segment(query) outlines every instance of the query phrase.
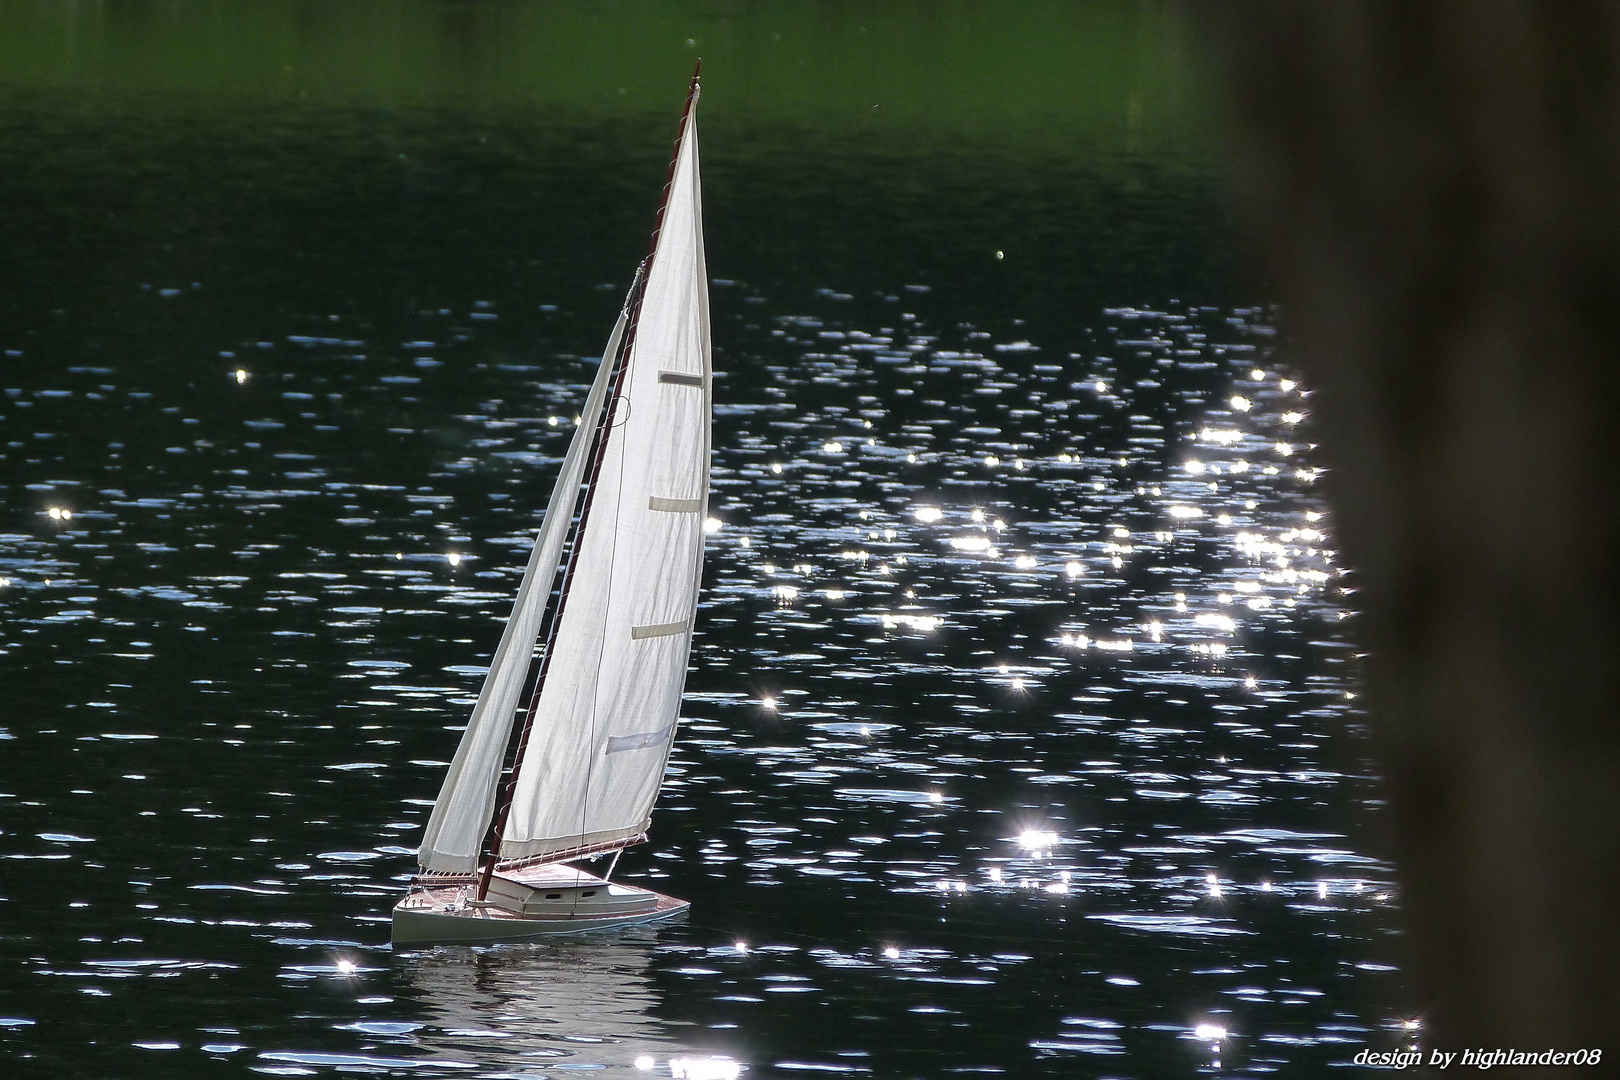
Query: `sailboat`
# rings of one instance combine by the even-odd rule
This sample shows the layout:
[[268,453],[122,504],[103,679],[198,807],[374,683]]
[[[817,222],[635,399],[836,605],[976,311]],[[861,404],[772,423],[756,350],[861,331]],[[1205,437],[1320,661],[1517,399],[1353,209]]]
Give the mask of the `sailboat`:
[[[700,87],[696,71],[686,100],[648,257],[636,272],[564,459],[506,626],[431,815],[418,854],[419,872],[392,915],[394,945],[513,941],[676,918],[690,907],[687,901],[609,879],[623,849],[645,841],[677,726],[698,595],[707,511],[712,395],[710,337],[695,107]],[[606,857],[612,860],[600,876],[576,864]]]

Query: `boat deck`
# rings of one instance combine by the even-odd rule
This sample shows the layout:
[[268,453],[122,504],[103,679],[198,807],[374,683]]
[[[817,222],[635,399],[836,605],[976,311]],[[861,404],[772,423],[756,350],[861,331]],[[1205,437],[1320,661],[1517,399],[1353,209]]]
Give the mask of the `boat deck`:
[[[690,907],[690,902],[635,886],[627,887],[650,893],[656,901],[653,907],[633,913],[606,913],[584,902],[571,909],[537,916],[522,914],[492,903],[477,904],[471,900],[477,886],[468,884],[450,884],[413,890],[393,908],[393,941],[395,945],[472,944],[519,940],[661,921],[678,917]],[[537,889],[572,888],[617,885],[578,868],[556,864],[542,864],[511,871],[497,871],[498,875]]]

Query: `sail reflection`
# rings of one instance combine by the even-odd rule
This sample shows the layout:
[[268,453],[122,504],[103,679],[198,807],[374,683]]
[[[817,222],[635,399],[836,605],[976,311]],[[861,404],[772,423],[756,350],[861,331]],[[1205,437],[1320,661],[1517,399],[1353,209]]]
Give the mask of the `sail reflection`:
[[412,998],[425,1025],[412,1034],[412,1041],[428,1061],[468,1061],[528,1070],[560,1066],[642,1072],[649,1058],[660,1063],[693,1053],[676,1035],[681,1026],[653,1016],[663,1001],[648,973],[656,937],[650,931],[619,932],[610,937],[595,936],[490,950],[443,949],[414,956],[400,970],[399,999]]

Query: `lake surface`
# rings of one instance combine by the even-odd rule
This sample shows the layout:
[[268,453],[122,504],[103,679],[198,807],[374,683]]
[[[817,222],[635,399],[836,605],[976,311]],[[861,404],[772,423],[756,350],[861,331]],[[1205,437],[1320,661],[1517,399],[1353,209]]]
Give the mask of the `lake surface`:
[[[1396,903],[1358,706],[1352,606],[1317,487],[1308,388],[1275,357],[1275,314],[1234,274],[1222,173],[1180,30],[1150,7],[905,8],[865,26],[840,5],[718,9],[684,21],[649,5],[591,7],[566,20],[538,6],[266,4],[8,8],[0,49],[0,1049],[9,1075],[728,1076],[1183,1076],[1317,1073],[1361,1049],[1406,1045]],[[701,45],[708,74],[701,114],[717,379],[711,535],[683,723],[649,844],[626,853],[618,874],[693,901],[685,923],[534,946],[391,953],[387,918],[509,606],[574,415],[649,229],[690,61]]]

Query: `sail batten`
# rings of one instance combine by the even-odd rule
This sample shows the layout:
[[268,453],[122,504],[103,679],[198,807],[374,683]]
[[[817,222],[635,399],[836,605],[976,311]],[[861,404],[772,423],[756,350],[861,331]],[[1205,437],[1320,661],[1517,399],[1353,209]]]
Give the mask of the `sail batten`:
[[673,622],[658,624],[632,626],[630,636],[634,640],[672,636],[686,633],[691,627],[691,619],[682,619]]
[[649,501],[649,510],[670,513],[700,513],[703,507],[703,501],[699,499],[683,499],[658,496],[650,496]]

